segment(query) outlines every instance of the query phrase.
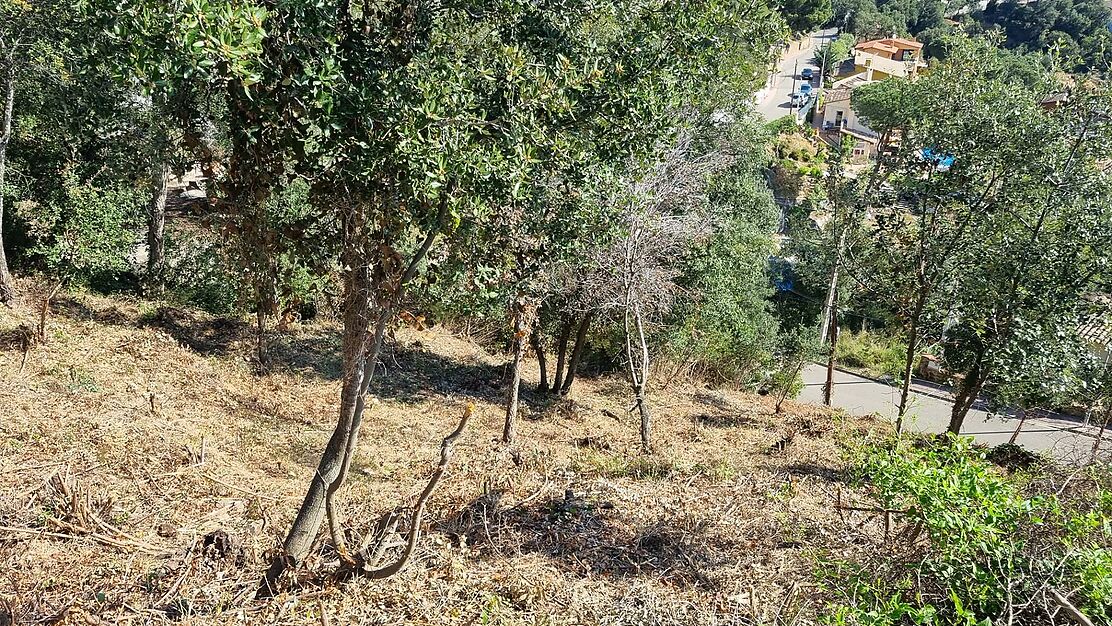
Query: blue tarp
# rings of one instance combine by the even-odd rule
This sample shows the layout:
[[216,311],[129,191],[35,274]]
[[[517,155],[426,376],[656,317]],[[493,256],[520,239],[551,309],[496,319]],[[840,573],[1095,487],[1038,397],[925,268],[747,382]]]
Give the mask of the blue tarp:
[[933,162],[941,169],[949,169],[953,164],[955,160],[955,157],[948,155],[937,154],[932,150],[928,148],[924,148],[919,151],[921,157],[925,160]]

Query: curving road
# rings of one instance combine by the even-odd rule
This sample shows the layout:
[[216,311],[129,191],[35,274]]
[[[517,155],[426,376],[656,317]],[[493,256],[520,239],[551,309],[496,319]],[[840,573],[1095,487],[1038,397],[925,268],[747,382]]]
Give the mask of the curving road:
[[784,55],[779,61],[776,73],[771,76],[769,84],[758,96],[756,110],[768,122],[788,115],[791,111],[790,94],[800,86],[797,72],[809,67],[815,71],[816,77],[812,84],[819,87],[817,76],[820,70],[813,62],[813,54],[817,48],[836,37],[838,32],[838,28],[829,28],[814,32],[799,41],[790,42]]
[[[1016,442],[1033,451],[1044,452],[1065,462],[1088,461],[1098,428],[1085,424],[1082,419],[1053,413],[1044,413],[1026,418]],[[838,370],[835,374],[832,404],[852,414],[878,414],[890,420],[895,421],[899,399],[899,388],[875,380]],[[915,379],[912,386],[911,404],[907,421],[909,430],[938,433],[946,430],[952,406],[952,394],[948,388]],[[970,410],[961,433],[973,436],[977,442],[993,446],[1009,441],[1019,421],[1015,413],[998,414],[989,412],[984,404],[979,402]],[[821,405],[826,373],[825,367],[810,364],[803,372],[804,388],[797,401]],[[1112,459],[1112,429],[1105,434],[1101,450],[1102,459]]]

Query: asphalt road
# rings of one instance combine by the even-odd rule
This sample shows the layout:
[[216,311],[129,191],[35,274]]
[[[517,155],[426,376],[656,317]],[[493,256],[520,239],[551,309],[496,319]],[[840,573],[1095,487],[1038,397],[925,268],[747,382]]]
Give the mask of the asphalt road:
[[791,112],[790,94],[799,87],[801,83],[798,78],[798,73],[808,66],[814,70],[816,77],[812,82],[813,86],[819,87],[818,74],[820,69],[813,62],[814,50],[837,36],[838,28],[830,28],[812,33],[800,41],[791,42],[788,49],[778,64],[777,72],[771,78],[770,84],[761,95],[756,107],[757,111],[765,120],[770,121],[786,116]]
[[[1084,424],[1082,419],[1048,413],[1040,416],[1028,416],[1016,442],[1031,450],[1046,453],[1066,462],[1087,461],[1097,433],[1097,427]],[[899,400],[899,388],[843,371],[835,371],[832,404],[852,414],[878,414],[894,422]],[[948,388],[916,380],[912,387],[909,416],[905,421],[909,430],[938,433],[946,429],[951,411],[951,393]],[[991,414],[982,402],[969,411],[961,434],[972,435],[977,442],[994,445],[1008,442],[1020,420],[1016,414]],[[821,405],[826,372],[823,366],[809,365],[803,372],[804,388],[797,400]],[[1107,432],[1100,452],[1105,459],[1112,457],[1112,432]]]

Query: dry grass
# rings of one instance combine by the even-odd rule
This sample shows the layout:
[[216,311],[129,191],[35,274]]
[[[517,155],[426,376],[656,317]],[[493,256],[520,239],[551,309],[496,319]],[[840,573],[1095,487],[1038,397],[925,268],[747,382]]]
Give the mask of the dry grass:
[[[99,623],[464,624],[806,624],[821,610],[821,596],[812,588],[815,555],[852,551],[853,534],[833,506],[840,483],[839,438],[861,438],[885,426],[862,419],[840,418],[816,407],[793,405],[777,417],[766,398],[689,386],[653,396],[658,452],[639,456],[637,433],[620,380],[579,380],[570,399],[555,401],[528,393],[513,454],[499,445],[504,360],[442,331],[400,331],[374,392],[378,400],[365,421],[358,455],[341,501],[350,528],[363,533],[383,512],[413,503],[465,401],[475,401],[480,412],[457,446],[452,466],[429,505],[426,534],[413,562],[394,580],[355,580],[338,586],[320,581],[333,556],[326,545],[314,551],[300,585],[265,603],[250,599],[262,571],[297,508],[338,409],[335,329],[322,324],[297,328],[277,340],[278,367],[257,376],[245,358],[252,346],[248,328],[195,313],[85,295],[66,298],[48,324],[48,342],[32,348],[21,371],[22,349],[0,345],[0,622],[10,613],[16,623]],[[32,305],[0,312],[0,336],[31,319]]]

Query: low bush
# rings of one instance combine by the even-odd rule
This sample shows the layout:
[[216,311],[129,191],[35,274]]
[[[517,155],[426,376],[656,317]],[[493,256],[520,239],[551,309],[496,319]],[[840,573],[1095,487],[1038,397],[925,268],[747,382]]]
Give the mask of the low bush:
[[241,277],[237,276],[220,248],[219,243],[205,233],[180,233],[168,231],[166,238],[166,265],[164,271],[167,298],[176,303],[196,306],[215,315],[237,315],[246,311],[251,287]]
[[826,610],[828,624],[846,625],[951,624],[968,626],[997,624],[1050,624],[1066,602],[1096,623],[1107,624],[1112,616],[1112,477],[1107,468],[1087,470],[1067,481],[1064,471],[1039,475],[1005,473],[988,461],[984,451],[973,446],[971,438],[948,437],[909,444],[906,439],[893,444],[860,446],[853,451],[851,462],[855,481],[871,490],[881,510],[892,511],[895,542],[885,542],[870,559],[853,562],[828,561],[822,568],[827,590],[835,596]]
[[906,352],[906,343],[885,334],[863,331],[855,333],[842,331],[839,335],[836,350],[836,356],[838,363],[849,368],[861,370],[871,376],[880,377],[902,378]]

